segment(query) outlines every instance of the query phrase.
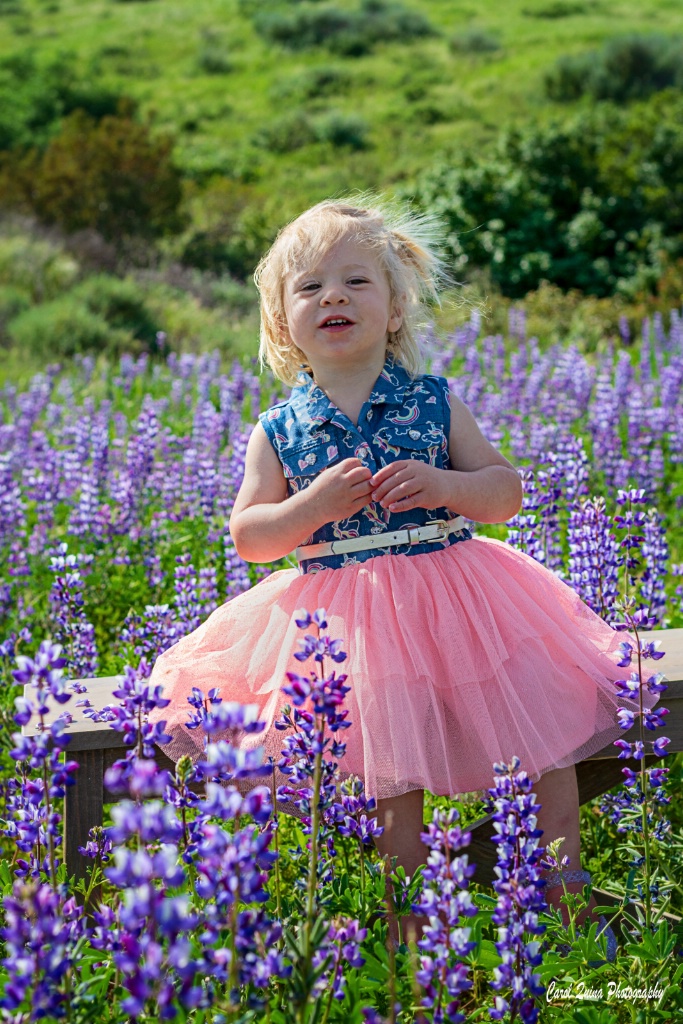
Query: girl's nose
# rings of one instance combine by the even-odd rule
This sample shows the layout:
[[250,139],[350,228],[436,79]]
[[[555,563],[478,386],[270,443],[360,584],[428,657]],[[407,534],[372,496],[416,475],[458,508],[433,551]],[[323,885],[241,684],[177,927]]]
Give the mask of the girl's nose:
[[321,296],[321,305],[340,304],[338,303],[345,304],[349,301],[347,296],[339,286],[331,285],[326,289],[324,290]]

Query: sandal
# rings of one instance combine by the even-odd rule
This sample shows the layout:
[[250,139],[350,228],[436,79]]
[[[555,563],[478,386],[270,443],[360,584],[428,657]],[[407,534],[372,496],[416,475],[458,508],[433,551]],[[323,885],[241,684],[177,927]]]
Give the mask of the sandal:
[[[616,959],[618,946],[616,936],[603,914],[598,916],[598,936],[605,934],[607,942],[607,960],[589,961],[589,966],[593,968],[601,966],[608,962],[613,963]],[[562,885],[563,878],[565,883],[578,882],[591,883],[591,877],[589,872],[582,870],[572,871],[552,871],[546,877],[545,893]],[[570,947],[564,945],[560,950],[568,952]]]

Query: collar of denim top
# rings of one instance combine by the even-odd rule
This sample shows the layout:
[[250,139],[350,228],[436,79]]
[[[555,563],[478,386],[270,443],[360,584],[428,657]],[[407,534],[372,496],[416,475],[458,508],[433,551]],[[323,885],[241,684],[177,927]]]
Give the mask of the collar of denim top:
[[[405,391],[412,382],[407,371],[389,355],[366,403],[373,405],[403,405]],[[303,369],[296,377],[301,383],[297,389],[306,395],[306,403],[311,420],[317,424],[334,420],[339,411],[324,392]]]

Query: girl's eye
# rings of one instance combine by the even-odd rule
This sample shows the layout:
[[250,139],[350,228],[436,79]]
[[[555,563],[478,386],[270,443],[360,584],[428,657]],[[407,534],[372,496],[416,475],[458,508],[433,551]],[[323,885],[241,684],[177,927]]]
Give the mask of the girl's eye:
[[351,279],[349,283],[354,284],[358,284],[367,283],[367,279],[360,277],[359,278],[355,278]]

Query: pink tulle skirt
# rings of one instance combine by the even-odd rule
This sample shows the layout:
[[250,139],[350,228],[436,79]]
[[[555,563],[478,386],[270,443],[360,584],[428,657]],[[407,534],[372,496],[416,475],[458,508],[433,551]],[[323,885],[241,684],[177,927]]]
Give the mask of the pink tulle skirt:
[[[217,687],[223,700],[257,705],[266,730],[242,737],[243,750],[261,746],[278,761],[285,733],[272,727],[289,697],[281,691],[288,669],[306,674],[315,663],[294,660],[303,632],[295,625],[295,611],[326,609],[331,639],[341,638],[348,660],[331,667],[348,674],[346,703],[352,726],[335,734],[347,747],[339,766],[339,779],[355,774],[364,781],[367,794],[382,799],[425,788],[437,795],[460,795],[492,786],[493,763],[518,758],[535,781],[545,772],[581,761],[623,734],[616,719],[617,706],[636,710],[636,705],[615,695],[613,681],[629,671],[617,667],[615,654],[621,637],[581,601],[572,589],[536,561],[499,541],[479,537],[425,554],[377,556],[357,565],[300,576],[295,568],[277,572],[215,610],[203,624],[157,658],[150,683],[162,685],[171,705],[151,715],[153,721],[164,719],[173,740],[162,749],[176,762],[184,753],[197,760],[203,750],[204,732],[187,729],[190,690]],[[645,692],[645,705],[653,706],[658,698]],[[277,785],[287,779],[276,772]]]

